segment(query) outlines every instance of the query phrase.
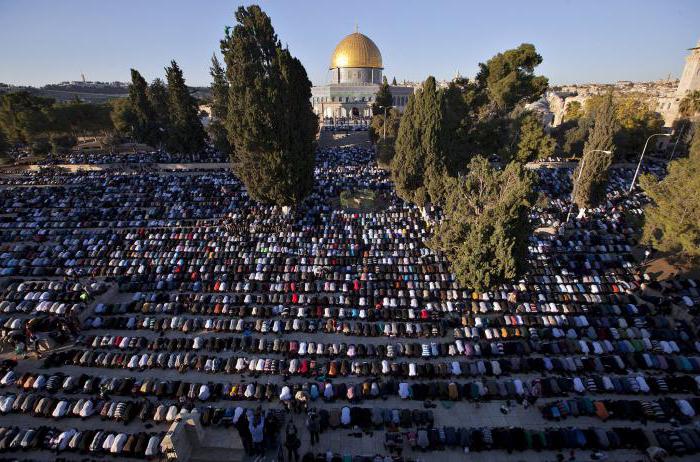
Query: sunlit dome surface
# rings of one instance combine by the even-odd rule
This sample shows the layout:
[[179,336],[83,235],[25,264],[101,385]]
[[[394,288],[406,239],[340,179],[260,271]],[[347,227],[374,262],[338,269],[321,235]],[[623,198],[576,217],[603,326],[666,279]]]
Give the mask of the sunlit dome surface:
[[375,43],[369,38],[361,33],[355,32],[345,37],[339,42],[334,51],[331,60],[330,69],[350,67],[351,68],[383,68],[381,54]]

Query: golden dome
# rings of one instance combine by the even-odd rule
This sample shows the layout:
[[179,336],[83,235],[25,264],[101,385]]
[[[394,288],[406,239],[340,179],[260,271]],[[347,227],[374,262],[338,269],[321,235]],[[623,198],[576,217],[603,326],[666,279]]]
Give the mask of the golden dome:
[[350,67],[355,68],[383,68],[381,54],[375,43],[369,38],[361,33],[355,32],[345,37],[339,42],[334,51],[331,60],[330,69]]

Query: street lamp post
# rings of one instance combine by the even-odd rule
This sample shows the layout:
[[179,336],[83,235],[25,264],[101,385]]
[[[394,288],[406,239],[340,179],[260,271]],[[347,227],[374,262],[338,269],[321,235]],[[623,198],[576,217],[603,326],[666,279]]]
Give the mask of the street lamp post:
[[634,185],[638,175],[646,149],[651,138],[655,136],[666,136],[670,138],[671,134],[661,133],[657,133],[649,136],[646,141],[641,155],[630,186],[629,193],[633,192]]
[[571,202],[567,215],[566,222],[569,221],[574,202],[575,193],[575,189],[577,184],[580,179],[585,163],[585,155],[589,153],[597,152],[601,152],[607,154],[613,153],[609,150],[603,150],[595,149],[586,152],[582,155],[581,160],[578,177],[577,178],[572,189],[572,193]]
[[386,141],[386,135],[387,115],[387,107],[385,106],[381,106],[379,107],[383,108],[384,115],[383,128],[383,141]]

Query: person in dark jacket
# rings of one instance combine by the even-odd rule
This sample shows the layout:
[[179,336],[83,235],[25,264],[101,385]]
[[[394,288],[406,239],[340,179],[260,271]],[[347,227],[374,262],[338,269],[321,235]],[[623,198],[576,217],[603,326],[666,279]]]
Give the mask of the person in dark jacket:
[[310,436],[310,442],[312,446],[319,441],[320,425],[320,420],[316,411],[313,409],[309,411],[306,422],[306,426],[309,432]]
[[248,419],[245,412],[243,412],[238,419],[234,424],[234,425],[238,431],[244,447],[246,454],[250,455],[252,451],[252,437],[250,432]]
[[297,432],[297,427],[291,422],[287,425],[286,432],[285,446],[287,450],[287,462],[299,462],[299,449],[301,445]]

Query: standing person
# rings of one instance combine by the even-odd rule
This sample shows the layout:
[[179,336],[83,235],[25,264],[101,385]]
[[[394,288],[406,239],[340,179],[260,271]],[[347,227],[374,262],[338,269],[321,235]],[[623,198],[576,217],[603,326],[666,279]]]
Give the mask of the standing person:
[[253,454],[263,454],[264,452],[263,446],[264,438],[264,429],[265,421],[264,417],[260,408],[257,408],[252,418],[249,423],[249,428],[251,436],[253,449]]
[[238,414],[238,418],[234,417],[233,421],[235,426],[239,433],[246,454],[251,455],[253,447],[252,444],[252,438],[251,433],[249,427],[249,422],[246,413],[241,407],[236,409],[235,413]]
[[301,443],[297,433],[297,428],[291,421],[286,428],[286,435],[285,446],[287,450],[287,462],[299,462],[299,450]]
[[319,441],[320,425],[320,420],[316,411],[313,409],[309,411],[306,422],[306,425],[310,435],[310,441],[312,446]]

